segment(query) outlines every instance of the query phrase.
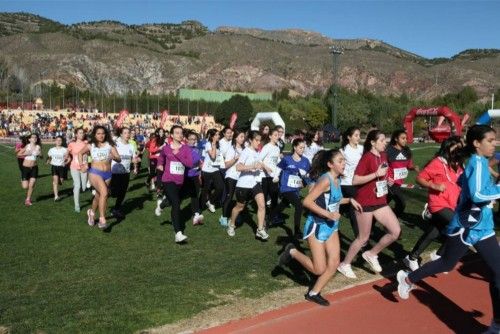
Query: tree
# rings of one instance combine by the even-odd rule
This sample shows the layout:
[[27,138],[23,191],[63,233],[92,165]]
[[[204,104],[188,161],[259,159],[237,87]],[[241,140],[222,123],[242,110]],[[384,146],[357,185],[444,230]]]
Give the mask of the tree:
[[222,102],[219,106],[214,116],[216,121],[221,124],[228,125],[230,121],[231,113],[236,112],[238,116],[237,120],[236,127],[242,129],[249,129],[251,121],[254,115],[254,111],[251,103],[248,97],[237,94],[232,96],[229,100]]
[[317,99],[311,99],[302,103],[306,116],[305,118],[307,123],[311,128],[315,129],[322,128],[326,123],[328,119],[327,109],[325,105],[321,101]]

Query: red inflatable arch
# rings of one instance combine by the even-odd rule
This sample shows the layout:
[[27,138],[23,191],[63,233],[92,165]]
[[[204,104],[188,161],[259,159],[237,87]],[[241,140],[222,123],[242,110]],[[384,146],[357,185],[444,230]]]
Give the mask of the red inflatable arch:
[[407,135],[408,143],[413,143],[414,136],[413,135],[413,121],[415,117],[426,116],[435,116],[439,117],[437,126],[429,129],[429,134],[431,138],[437,142],[441,142],[448,138],[451,134],[451,126],[443,123],[445,118],[454,125],[455,135],[461,136],[462,132],[463,126],[460,116],[458,115],[449,108],[445,106],[440,107],[425,108],[412,108],[404,119],[404,125]]

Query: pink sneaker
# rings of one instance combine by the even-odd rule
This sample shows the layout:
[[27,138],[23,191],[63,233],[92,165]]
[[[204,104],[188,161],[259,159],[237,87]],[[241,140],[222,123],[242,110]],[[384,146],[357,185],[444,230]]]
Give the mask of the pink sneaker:
[[33,205],[31,201],[28,199],[26,199],[24,204],[26,205],[24,206],[32,206]]
[[87,211],[88,223],[89,226],[94,226],[95,224],[95,220],[94,216],[95,214],[92,209],[88,209]]

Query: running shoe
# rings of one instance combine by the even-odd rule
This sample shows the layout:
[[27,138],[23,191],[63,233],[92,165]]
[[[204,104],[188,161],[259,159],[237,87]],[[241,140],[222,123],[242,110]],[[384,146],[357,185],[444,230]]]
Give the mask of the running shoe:
[[199,214],[198,212],[196,213],[195,214],[193,218],[193,225],[202,225],[203,223],[204,216]]
[[208,209],[211,213],[215,213],[216,209],[214,205],[209,202],[211,201],[206,201],[208,202],[206,204]]
[[227,233],[230,237],[234,237],[235,235],[235,226],[230,224],[229,224],[227,229]]
[[256,237],[257,237],[263,240],[267,240],[269,237],[268,233],[264,230],[266,229],[257,229],[256,233]]
[[24,203],[26,207],[27,206],[32,206],[33,205],[31,201],[28,199],[26,199]]
[[219,224],[223,227],[227,227],[228,225],[228,218],[221,216],[219,219]]
[[109,228],[109,224],[105,223],[107,222],[102,223],[101,221],[101,219],[97,225],[100,230],[103,231]]
[[338,267],[337,266],[337,271],[338,271],[342,274],[348,278],[353,279],[357,279],[357,277],[355,273],[353,272],[352,268],[353,267],[349,264],[340,263]]
[[432,215],[428,209],[428,203],[426,203],[423,210],[421,214],[422,215],[422,219],[426,221],[431,219],[432,217]]
[[158,199],[157,201],[157,205],[155,209],[155,215],[159,217],[160,215],[161,217],[162,209],[161,207],[162,199]]
[[177,243],[181,243],[187,240],[187,236],[185,235],[180,231],[175,234],[175,242]]
[[292,243],[288,243],[290,244],[287,244],[283,252],[279,257],[279,265],[281,266],[285,266],[289,264],[293,258],[290,252],[291,252],[292,249],[296,249],[295,245]]
[[330,305],[329,301],[324,298],[319,294],[313,295],[311,295],[308,293],[305,294],[305,299],[307,300],[315,303],[322,306],[328,306]]
[[362,255],[363,259],[369,264],[371,268],[374,272],[379,273],[383,270],[382,269],[380,265],[378,260],[378,256],[374,256],[370,255],[368,251],[365,251]]
[[412,260],[408,254],[403,260],[403,262],[407,268],[408,267],[411,271],[414,271],[418,269],[419,267],[419,265],[418,260]]
[[88,223],[89,226],[94,226],[95,224],[95,220],[94,218],[95,214],[92,209],[88,209],[87,211]]
[[60,201],[61,198],[59,197],[54,197],[54,202],[56,202]]
[[437,251],[435,250],[433,251],[429,254],[429,256],[431,261],[435,261],[439,259],[440,258],[442,257],[438,255],[437,256]]
[[412,284],[407,283],[406,278],[408,277],[408,273],[403,270],[401,270],[397,273],[398,289],[398,293],[401,299],[405,300],[409,298],[409,294],[411,290],[412,290],[416,287]]
[[500,323],[498,323],[494,321],[493,320],[490,326],[483,334],[500,334]]
[[74,209],[76,213],[80,213],[80,207],[75,207]]

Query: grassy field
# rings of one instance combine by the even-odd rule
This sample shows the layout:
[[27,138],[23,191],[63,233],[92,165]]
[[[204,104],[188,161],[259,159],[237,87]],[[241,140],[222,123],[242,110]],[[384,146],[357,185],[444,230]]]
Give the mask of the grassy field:
[[[50,170],[47,165],[41,165],[38,183],[34,193],[34,206],[24,207],[24,192],[20,188],[19,173],[12,149],[2,145],[0,149],[0,210],[2,217],[0,239],[0,326],[6,326],[16,333],[41,331],[50,333],[99,332],[128,333],[188,318],[205,309],[225,303],[217,296],[236,294],[242,297],[258,298],[267,293],[307,282],[298,283],[281,274],[273,275],[278,254],[289,240],[286,229],[279,228],[271,229],[269,242],[261,242],[254,239],[253,232],[255,225],[251,220],[253,213],[245,218],[246,223],[237,229],[235,238],[229,238],[217,222],[221,210],[213,214],[206,212],[206,222],[204,226],[193,227],[189,222],[186,232],[190,242],[185,245],[176,245],[167,209],[161,218],[154,215],[155,201],[144,185],[144,174],[131,182],[125,205],[126,219],[113,226],[108,234],[87,226],[85,212],[92,197],[88,191],[81,196],[82,213],[78,214],[73,211],[71,180],[63,185],[63,200],[54,204],[52,196]],[[403,225],[403,239],[381,255],[382,264],[400,259],[421,234],[419,215],[426,197],[424,190],[414,189],[408,191],[408,213],[402,218],[411,223]],[[436,144],[415,146],[414,156],[417,164],[422,165],[436,150]],[[348,222],[343,217],[341,227],[344,252],[352,235]],[[190,207],[185,201],[183,215],[190,216]],[[353,265],[363,267],[363,263],[359,260]]]

